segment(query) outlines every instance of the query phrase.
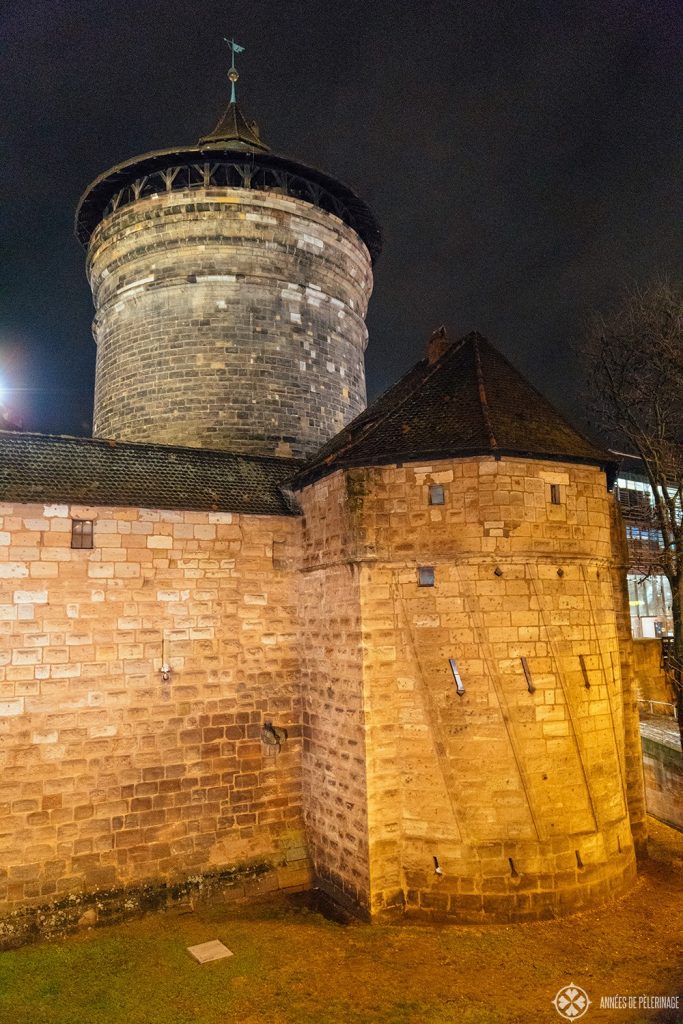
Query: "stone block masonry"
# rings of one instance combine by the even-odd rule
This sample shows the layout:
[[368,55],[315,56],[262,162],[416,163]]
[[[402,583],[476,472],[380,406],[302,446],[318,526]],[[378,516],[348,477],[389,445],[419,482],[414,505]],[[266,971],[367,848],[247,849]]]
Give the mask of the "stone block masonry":
[[294,197],[245,189],[202,188],[146,197],[107,216],[92,233],[87,267],[96,309],[93,331],[98,348],[97,357],[94,432],[99,437],[270,454],[300,456],[314,452],[365,407],[364,351],[368,340],[364,319],[372,286],[371,258],[362,240],[337,217]]
[[676,699],[671,682],[664,669],[662,653],[662,640],[646,638],[633,641],[634,673],[639,699],[643,700],[643,710],[650,714],[669,716]]
[[344,477],[339,474],[324,480],[307,495],[305,547],[301,585],[301,641],[302,645],[304,814],[309,847],[319,881],[340,903],[352,903],[357,910],[369,915],[370,876],[366,773],[370,751],[366,748],[359,576],[356,568],[343,559],[351,524],[344,499]]
[[[224,880],[260,871],[263,885],[306,885],[314,877],[334,895],[370,919],[401,915],[469,921],[525,920],[573,912],[625,889],[635,873],[634,840],[644,842],[644,799],[630,650],[624,639],[629,617],[620,575],[620,534],[603,472],[596,467],[511,458],[482,457],[336,471],[299,491],[303,515],[289,517],[60,505],[3,505],[0,514],[0,917],[52,904],[54,921],[101,893],[102,913],[120,911],[117,893],[127,892],[134,907],[172,899],[197,877],[218,890]],[[94,519],[94,549],[71,549],[71,519]],[[260,739],[264,719],[289,729],[279,754]],[[443,487],[443,504],[430,505],[431,486]],[[166,683],[159,672],[164,661],[172,668]],[[458,694],[451,659],[465,692]]]
[[621,693],[624,721],[624,766],[629,815],[636,853],[647,858],[647,815],[643,763],[640,741],[640,729],[638,671],[638,652],[632,637],[629,598],[626,576],[630,561],[625,530],[618,502],[613,493],[609,498],[612,547],[612,589],[618,640],[618,653],[621,676]]
[[[625,887],[636,872],[628,790],[637,788],[638,776],[628,777],[624,699],[613,569],[610,503],[604,476],[597,468],[518,459],[479,458],[338,472],[304,489],[304,568],[319,589],[318,607],[339,595],[331,625],[341,651],[355,604],[362,654],[354,685],[350,683],[348,661],[327,665],[326,690],[320,691],[318,672],[305,685],[305,697],[317,711],[305,739],[304,755],[326,770],[313,798],[319,818],[326,814],[328,836],[334,824],[337,793],[366,793],[367,836],[361,818],[347,820],[344,852],[318,847],[312,855],[317,873],[329,873],[342,889],[367,875],[367,889],[360,902],[373,918],[402,912],[417,917],[487,920],[539,918],[578,909]],[[354,748],[337,741],[339,719],[354,726]],[[443,485],[445,504],[429,505],[429,487]],[[434,570],[434,586],[419,586],[419,566]],[[459,696],[448,659],[453,659],[465,687]],[[365,771],[359,771],[351,753],[365,748]],[[561,505],[551,502],[550,484],[562,487]]]
[[[296,576],[288,566],[297,561],[299,522],[294,518],[58,505],[1,505],[0,518],[0,913],[62,901],[73,894],[182,881],[235,868],[271,869],[275,884],[305,886],[311,878],[303,837],[300,743],[301,721]],[[94,549],[71,549],[71,518],[94,519]],[[289,738],[278,754],[260,742],[262,722],[268,718],[288,729]],[[172,667],[166,684],[159,671],[164,660]]]
[[683,759],[677,725],[672,719],[651,718],[641,723],[641,733],[646,799],[649,813],[680,830],[683,830]]

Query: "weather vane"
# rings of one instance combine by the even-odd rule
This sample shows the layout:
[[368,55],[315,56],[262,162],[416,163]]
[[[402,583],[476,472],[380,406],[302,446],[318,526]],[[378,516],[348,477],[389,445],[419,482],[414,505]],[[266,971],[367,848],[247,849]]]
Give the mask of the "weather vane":
[[228,73],[228,77],[231,83],[231,103],[236,103],[236,82],[240,78],[235,66],[235,55],[244,52],[244,47],[236,43],[234,40],[224,37],[224,41],[230,46],[232,54],[232,62]]

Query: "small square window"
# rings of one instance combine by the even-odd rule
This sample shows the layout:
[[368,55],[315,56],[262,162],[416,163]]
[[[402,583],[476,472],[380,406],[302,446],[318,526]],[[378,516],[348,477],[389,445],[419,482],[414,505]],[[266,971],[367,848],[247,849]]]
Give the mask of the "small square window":
[[427,566],[422,566],[418,568],[418,584],[422,587],[433,587],[435,584],[435,571],[433,567]]
[[439,484],[433,484],[429,486],[429,505],[444,505],[445,501],[444,487]]
[[550,484],[550,496],[551,504],[557,505],[561,505],[561,490],[559,484]]
[[93,549],[93,520],[78,520],[74,519],[72,522],[72,528],[71,547],[74,549]]

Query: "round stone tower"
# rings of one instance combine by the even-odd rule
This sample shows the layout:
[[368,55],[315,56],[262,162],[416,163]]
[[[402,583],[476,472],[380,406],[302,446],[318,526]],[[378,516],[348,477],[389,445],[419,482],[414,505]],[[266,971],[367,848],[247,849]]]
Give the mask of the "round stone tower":
[[233,101],[214,131],[193,147],[152,152],[112,168],[91,184],[78,204],[76,234],[88,249],[88,273],[96,308],[93,331],[98,350],[93,435],[100,437],[303,457],[315,451],[365,407],[364,351],[368,340],[364,319],[372,287],[372,265],[380,250],[380,231],[370,210],[350,189],[319,171],[273,154]]

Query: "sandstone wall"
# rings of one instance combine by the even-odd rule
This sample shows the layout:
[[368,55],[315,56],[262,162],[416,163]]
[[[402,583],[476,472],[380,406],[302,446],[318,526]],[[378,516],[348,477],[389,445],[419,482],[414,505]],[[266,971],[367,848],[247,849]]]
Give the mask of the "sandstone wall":
[[674,704],[673,689],[665,674],[662,664],[662,641],[657,639],[633,639],[634,671],[638,697],[646,701],[654,701],[653,705],[643,709],[649,713],[667,715],[671,715],[671,707],[662,706]]
[[[3,505],[0,514],[0,913],[86,890],[127,886],[149,879],[181,879],[241,863],[274,867],[274,884],[303,885],[309,879],[301,813],[300,702],[296,582],[293,569],[298,553],[298,519],[120,508]],[[95,519],[95,545],[92,551],[71,548],[71,517]],[[289,738],[277,756],[259,740],[266,717],[289,729]],[[173,669],[168,685],[159,676],[163,658]]]
[[612,585],[615,601],[615,608],[621,675],[621,688],[624,717],[625,750],[624,754],[625,776],[630,823],[636,851],[639,856],[647,856],[647,812],[640,735],[639,693],[638,666],[638,643],[632,636],[627,574],[630,562],[627,541],[619,504],[614,496],[610,495],[611,536],[612,540]]
[[301,592],[304,812],[308,845],[317,879],[341,902],[351,901],[357,908],[368,912],[370,890],[366,777],[366,758],[374,756],[367,745],[363,694],[359,575],[357,568],[346,556],[351,539],[344,476],[337,474],[304,491],[304,532]]
[[643,762],[647,803],[649,813],[680,830],[683,830],[683,752],[672,743],[645,734],[642,738]]
[[370,256],[358,236],[338,218],[294,197],[245,189],[202,188],[156,195],[138,200],[106,217],[94,232],[89,246],[88,269],[96,310],[93,332],[98,346],[94,422],[95,436],[285,455],[311,454],[365,407],[364,351],[368,340],[364,319],[372,286]]
[[[473,920],[533,918],[574,910],[622,889],[634,874],[633,838],[642,812],[642,777],[633,743],[633,694],[620,644],[620,609],[610,507],[603,474],[596,468],[485,458],[338,472],[302,490],[303,519],[68,506],[0,506],[0,856],[0,913],[93,889],[131,887],[150,879],[183,879],[239,863],[275,866],[275,885],[304,885],[314,873],[335,894],[374,918],[396,913]],[[71,517],[96,520],[93,551],[70,549]],[[290,737],[277,756],[259,740],[266,717],[288,728]],[[429,505],[429,486],[437,482],[445,489],[444,505]],[[418,586],[418,567],[434,570],[435,586]],[[449,660],[453,658],[465,690],[458,696]],[[165,658],[173,670],[167,686],[158,673]],[[550,503],[550,483],[560,485],[561,503]]]
[[[342,503],[349,526],[341,559],[358,566],[363,657],[362,682],[367,766],[369,907],[374,916],[394,911],[403,902],[408,913],[424,916],[450,915],[469,920],[539,917],[575,909],[621,888],[634,874],[634,852],[627,807],[625,734],[612,563],[610,514],[604,474],[594,468],[512,459],[471,459],[425,465],[348,471],[346,483],[322,481],[305,490],[305,506],[313,508],[312,492],[325,485],[330,505]],[[418,587],[417,567],[434,568],[435,587]],[[429,506],[429,484],[444,485],[445,505]],[[466,693],[458,697],[449,661],[455,659]],[[550,504],[550,483],[560,484],[561,505]],[[529,692],[523,657],[534,692]]]

